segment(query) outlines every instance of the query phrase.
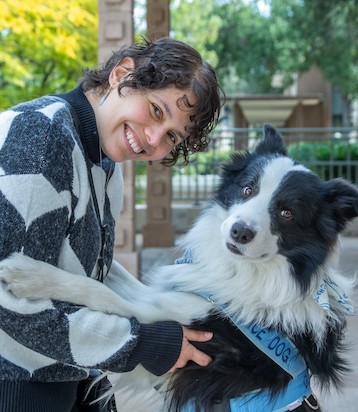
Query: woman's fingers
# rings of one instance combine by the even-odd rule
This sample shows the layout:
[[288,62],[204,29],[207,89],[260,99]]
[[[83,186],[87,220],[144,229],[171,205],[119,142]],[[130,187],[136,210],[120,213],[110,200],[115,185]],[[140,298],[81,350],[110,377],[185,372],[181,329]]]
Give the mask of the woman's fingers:
[[177,361],[174,366],[170,370],[172,373],[175,369],[184,367],[188,361],[192,361],[201,366],[207,366],[212,360],[210,356],[199,350],[189,342],[203,342],[208,341],[212,338],[213,334],[210,332],[199,331],[193,330],[183,327],[183,340],[182,349],[179,357]]

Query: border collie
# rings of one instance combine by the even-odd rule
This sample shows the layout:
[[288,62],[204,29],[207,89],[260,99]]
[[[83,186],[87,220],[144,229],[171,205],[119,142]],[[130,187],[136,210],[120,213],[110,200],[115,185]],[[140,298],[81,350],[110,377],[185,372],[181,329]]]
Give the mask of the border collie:
[[353,286],[353,282],[340,275],[337,269],[339,238],[347,223],[358,215],[358,189],[343,179],[323,180],[304,166],[289,158],[281,136],[273,127],[265,125],[263,138],[252,152],[234,153],[222,167],[220,183],[212,199],[190,231],[184,237],[180,246],[188,252],[181,263],[159,268],[146,276],[146,283],[140,282],[113,263],[110,289],[94,280],[68,273],[42,262],[17,254],[1,262],[1,279],[17,297],[58,299],[86,306],[92,309],[129,317],[136,316],[142,323],[160,320],[174,320],[197,329],[210,330],[215,334],[211,342],[195,344],[214,359],[206,368],[193,364],[158,378],[151,375],[139,365],[133,372],[121,374],[113,389],[120,398],[121,411],[233,411],[301,411],[320,410],[308,383],[313,377],[321,387],[340,386],[348,366],[343,356],[346,315],[354,313],[352,304],[342,290]]

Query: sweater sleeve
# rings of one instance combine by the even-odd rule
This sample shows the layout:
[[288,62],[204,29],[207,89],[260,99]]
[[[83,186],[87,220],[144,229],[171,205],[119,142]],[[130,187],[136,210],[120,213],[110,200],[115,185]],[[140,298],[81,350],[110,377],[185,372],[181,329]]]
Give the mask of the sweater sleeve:
[[131,371],[138,363],[142,364],[145,369],[158,376],[167,372],[176,362],[179,356],[181,349],[183,337],[183,331],[181,326],[175,322],[167,321],[165,322],[157,322],[149,325],[141,324],[139,330],[138,341],[128,360],[124,371]]
[[[6,258],[14,252],[21,252],[36,259],[56,265],[60,262],[63,268],[79,275],[90,275],[98,256],[98,230],[94,224],[95,215],[89,212],[89,196],[86,168],[81,149],[73,136],[74,130],[68,114],[60,102],[45,103],[40,101],[30,110],[21,106],[17,109],[0,114],[0,250],[0,259]],[[163,374],[175,363],[182,345],[181,326],[173,322],[148,325],[142,325],[135,319],[122,318],[57,301],[33,301],[15,299],[0,285],[0,366],[2,379],[29,379],[47,381],[76,380],[85,377],[89,368],[96,368],[118,372],[130,370],[140,363],[155,374]],[[64,121],[67,114],[69,121]]]

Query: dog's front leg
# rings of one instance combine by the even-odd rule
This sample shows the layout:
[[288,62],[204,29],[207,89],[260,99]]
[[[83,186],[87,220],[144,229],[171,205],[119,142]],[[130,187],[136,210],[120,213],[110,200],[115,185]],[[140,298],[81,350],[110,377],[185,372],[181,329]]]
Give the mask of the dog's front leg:
[[[211,308],[211,304],[195,294],[170,290],[166,290],[144,285],[134,279],[133,290],[134,295],[128,300],[116,293],[105,285],[91,278],[70,273],[44,262],[36,260],[22,254],[16,254],[0,262],[0,279],[5,288],[19,298],[36,299],[49,299],[63,301],[78,305],[85,306],[91,309],[130,318],[135,316],[140,322],[147,323],[163,320],[174,320],[184,324],[190,324],[193,319],[204,317]],[[175,265],[170,269],[175,272],[180,271],[179,265]]]
[[128,300],[119,295],[105,285],[91,278],[70,273],[44,262],[33,259],[25,255],[14,254],[10,257],[0,262],[0,279],[4,287],[19,298],[36,299],[49,299],[63,301],[78,305],[85,306],[91,309],[130,318],[135,317],[141,322],[149,323],[162,320],[175,320],[183,324],[189,324],[193,318],[202,317],[208,310],[208,302],[194,294],[172,291],[158,290],[154,287],[143,285],[134,278],[133,291],[136,295]]
[[21,254],[13,254],[12,256],[0,262],[0,279],[3,286],[9,291],[19,298],[36,299],[48,299],[64,301],[74,304],[85,306],[91,309],[125,317],[138,317],[147,311],[149,317],[156,319],[164,316],[155,305],[139,306],[134,302],[129,302],[98,281],[84,276],[75,275],[44,262],[36,260]]

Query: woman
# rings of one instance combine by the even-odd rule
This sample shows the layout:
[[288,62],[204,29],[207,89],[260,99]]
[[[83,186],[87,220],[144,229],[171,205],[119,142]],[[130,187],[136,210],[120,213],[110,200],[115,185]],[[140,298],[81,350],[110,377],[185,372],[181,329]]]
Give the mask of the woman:
[[[208,134],[217,123],[220,110],[219,86],[212,68],[204,62],[196,51],[184,43],[165,38],[154,42],[144,42],[119,50],[99,69],[86,71],[77,88],[63,95],[47,96],[18,105],[0,114],[0,260],[16,252],[20,252],[77,274],[91,276],[103,282],[112,264],[115,220],[122,208],[123,186],[120,163],[126,160],[160,160],[167,165],[172,165],[181,157],[185,163],[189,161],[189,155],[205,149],[208,143]],[[181,367],[191,360],[205,367],[211,359],[191,345],[189,341],[205,341],[211,338],[210,333],[189,330],[175,322],[158,322],[147,326],[134,319],[119,318],[57,301],[18,301],[1,287],[0,292],[0,411],[5,412],[57,412],[77,411],[81,402],[79,384],[87,378],[91,369],[119,372],[131,371],[138,363],[157,376]]]

